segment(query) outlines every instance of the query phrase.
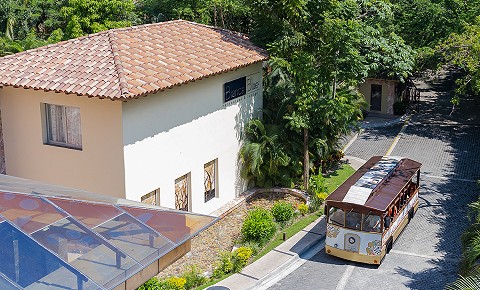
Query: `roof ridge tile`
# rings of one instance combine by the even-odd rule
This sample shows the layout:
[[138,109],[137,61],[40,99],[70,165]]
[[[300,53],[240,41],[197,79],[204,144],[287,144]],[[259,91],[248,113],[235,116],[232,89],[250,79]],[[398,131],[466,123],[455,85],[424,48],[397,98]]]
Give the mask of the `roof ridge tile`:
[[117,73],[119,80],[119,85],[121,94],[120,98],[127,98],[130,93],[128,88],[128,84],[126,80],[124,75],[122,62],[117,49],[115,40],[114,39],[114,31],[110,30],[109,30],[107,36],[108,34],[109,44],[110,42],[111,51],[113,55],[113,59],[115,70]]

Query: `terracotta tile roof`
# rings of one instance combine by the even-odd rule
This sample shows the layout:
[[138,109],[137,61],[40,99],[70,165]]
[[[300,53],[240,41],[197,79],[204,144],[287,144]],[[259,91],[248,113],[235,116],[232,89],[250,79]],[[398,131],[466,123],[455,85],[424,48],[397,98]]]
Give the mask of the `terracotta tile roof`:
[[0,85],[29,88],[68,93],[92,97],[107,98],[114,100],[126,100],[155,92],[262,61],[268,58],[266,52],[252,44],[245,35],[183,20],[172,21],[127,28],[110,30],[7,56],[0,58]]

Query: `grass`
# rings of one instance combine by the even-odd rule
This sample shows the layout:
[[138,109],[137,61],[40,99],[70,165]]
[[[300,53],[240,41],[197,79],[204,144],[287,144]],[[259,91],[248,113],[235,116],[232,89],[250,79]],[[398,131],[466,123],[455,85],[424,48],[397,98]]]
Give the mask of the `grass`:
[[327,191],[329,194],[332,192],[354,173],[355,173],[355,171],[350,165],[346,164],[342,164],[339,168],[325,176],[325,180],[327,185]]

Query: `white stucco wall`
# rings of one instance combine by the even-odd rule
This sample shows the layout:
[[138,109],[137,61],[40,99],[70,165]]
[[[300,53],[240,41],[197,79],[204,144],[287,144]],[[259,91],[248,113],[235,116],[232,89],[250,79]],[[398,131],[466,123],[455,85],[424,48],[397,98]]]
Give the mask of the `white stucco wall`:
[[[258,63],[251,66],[183,85],[172,89],[123,103],[123,124],[126,198],[139,201],[141,196],[160,187],[160,205],[175,208],[174,181],[179,177],[190,172],[191,190],[191,212],[211,213],[237,196],[246,189],[239,175],[238,156],[243,125],[254,114],[259,114],[262,107],[262,90],[261,83],[262,64]],[[224,104],[223,99],[223,84],[244,76],[250,76],[258,80],[260,86],[257,91],[240,98]],[[204,203],[204,164],[218,158],[218,178],[217,187],[218,197]]]

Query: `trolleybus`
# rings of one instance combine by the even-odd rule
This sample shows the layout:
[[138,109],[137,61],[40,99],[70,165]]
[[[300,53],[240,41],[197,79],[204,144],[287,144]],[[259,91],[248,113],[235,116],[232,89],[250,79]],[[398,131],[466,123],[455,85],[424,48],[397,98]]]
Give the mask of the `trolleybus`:
[[370,159],[355,173],[325,199],[325,210],[327,221],[327,227],[325,247],[326,253],[345,259],[370,264],[380,264],[384,257],[391,249],[393,244],[401,232],[413,217],[418,207],[418,200],[421,163],[407,158],[385,156],[375,156]]

